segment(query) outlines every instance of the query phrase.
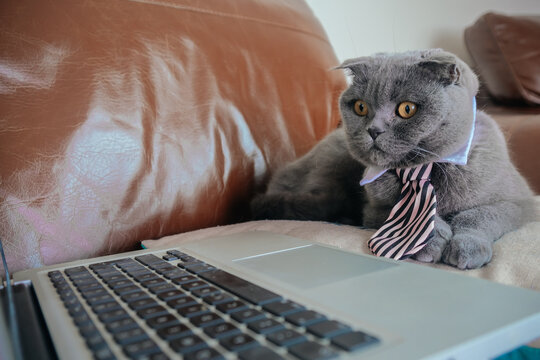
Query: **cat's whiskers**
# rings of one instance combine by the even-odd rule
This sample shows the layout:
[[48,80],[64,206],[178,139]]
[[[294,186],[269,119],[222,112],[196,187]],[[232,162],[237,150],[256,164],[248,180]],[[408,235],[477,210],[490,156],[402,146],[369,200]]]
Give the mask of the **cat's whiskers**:
[[413,151],[417,151],[422,152],[426,154],[432,155],[437,158],[438,158],[442,157],[438,154],[423,148],[419,146],[416,146],[413,150]]

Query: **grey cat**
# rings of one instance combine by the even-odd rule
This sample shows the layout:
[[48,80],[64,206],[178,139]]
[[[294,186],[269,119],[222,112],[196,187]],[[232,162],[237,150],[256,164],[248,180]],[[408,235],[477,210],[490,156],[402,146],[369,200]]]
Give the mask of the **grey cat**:
[[[286,166],[273,176],[265,193],[257,196],[251,204],[255,218],[305,219],[343,222],[377,229],[384,223],[400,194],[401,186],[394,169],[412,167],[427,163],[434,162],[431,179],[437,198],[437,213],[435,221],[435,234],[424,248],[413,257],[422,262],[444,262],[462,269],[478,268],[492,260],[492,243],[503,235],[535,217],[532,191],[511,162],[503,135],[494,120],[474,106],[479,84],[474,73],[464,62],[451,53],[437,49],[396,54],[379,54],[345,61],[339,68],[348,70],[352,76],[352,82],[339,99],[343,125],[328,136],[305,156]],[[368,178],[366,186],[360,186],[359,181],[363,176]],[[373,175],[384,171],[379,177]]]

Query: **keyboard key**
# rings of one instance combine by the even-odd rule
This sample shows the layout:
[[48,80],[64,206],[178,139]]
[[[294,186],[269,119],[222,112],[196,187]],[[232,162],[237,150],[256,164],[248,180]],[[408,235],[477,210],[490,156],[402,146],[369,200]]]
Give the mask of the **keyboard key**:
[[355,331],[339,335],[331,339],[332,344],[347,351],[353,351],[379,342],[378,339],[360,331]]
[[140,300],[144,298],[148,298],[148,295],[145,293],[139,290],[140,291],[132,292],[121,295],[121,299],[125,302],[129,303],[135,301]]
[[72,289],[70,285],[66,282],[67,283],[60,283],[54,284],[54,285],[56,289],[59,294],[62,293],[69,291],[72,291]]
[[95,360],[115,360],[116,358],[110,349],[106,344],[98,349],[93,350],[93,355]]
[[223,303],[216,305],[216,308],[220,311],[227,314],[233,313],[233,312],[245,309],[247,308],[247,304],[245,302],[238,300],[234,300],[229,302]]
[[286,316],[286,320],[298,326],[302,327],[317,323],[326,320],[325,316],[317,312],[310,310],[305,310],[303,311],[294,313]]
[[122,268],[122,270],[128,273],[144,271],[144,272],[151,273],[148,269],[148,268],[144,266],[139,263],[135,263],[137,264],[131,264],[127,266]]
[[197,304],[196,300],[190,296],[185,296],[180,298],[176,298],[172,300],[167,301],[167,305],[173,308],[174,309],[180,309],[180,308]]
[[294,345],[289,348],[289,352],[303,360],[323,360],[332,359],[338,357],[339,353],[335,351],[328,347],[322,345],[316,342],[311,341],[307,341]]
[[121,279],[107,283],[110,288],[114,290],[119,288],[133,285],[133,282],[129,279],[125,278],[127,279]]
[[220,316],[214,313],[205,313],[203,314],[191,317],[190,320],[192,324],[199,328],[202,328],[220,323],[224,321]]
[[159,298],[164,301],[167,301],[183,297],[187,297],[185,293],[181,291],[176,289],[171,289],[173,290],[169,290],[157,293],[158,298]]
[[101,321],[102,322],[106,324],[109,323],[126,318],[130,317],[129,316],[125,310],[121,309],[118,309],[110,311],[101,313],[98,316]]
[[106,295],[109,293],[103,288],[98,288],[100,289],[89,290],[82,294],[82,296],[86,299],[101,295]]
[[142,309],[137,311],[137,315],[143,319],[149,319],[149,318],[168,314],[168,311],[162,306],[158,305]]
[[162,274],[177,269],[177,267],[171,264],[165,263],[166,264],[161,264],[154,266],[153,267],[153,268],[157,273]]
[[313,324],[307,327],[307,331],[321,338],[329,338],[334,337],[341,334],[352,331],[350,327],[337,321],[332,320],[325,321]]
[[98,332],[98,330],[96,326],[92,323],[90,323],[80,326],[79,327],[79,331],[81,335],[85,338],[92,335],[93,334]]
[[198,279],[198,278],[192,275],[185,275],[177,277],[171,280],[178,285],[182,285],[187,283],[197,281]]
[[249,349],[242,351],[238,354],[241,360],[254,360],[252,359],[261,360],[281,360],[285,358],[266,347],[262,346],[257,347],[253,347]]
[[68,310],[69,314],[73,317],[86,313],[86,312],[82,304],[79,303],[78,305],[75,305],[69,308]]
[[94,270],[94,274],[95,273],[101,278],[105,280],[111,277],[120,275],[123,276],[121,271],[118,270],[112,267],[107,267],[109,268],[106,268]]
[[156,278],[154,279],[148,280],[141,283],[141,285],[142,285],[147,288],[151,288],[156,286],[168,284],[166,281],[166,280],[160,278]]
[[146,339],[144,340],[124,345],[123,349],[126,354],[127,355],[132,358],[139,358],[143,356],[148,355],[155,353],[159,353],[160,351],[159,347],[150,339]]
[[[148,280],[152,280],[159,279],[159,277],[155,274],[151,272],[148,273],[144,272],[146,273],[138,274],[137,274],[133,276],[135,280],[141,283],[144,283],[150,281]],[[161,279],[161,280],[165,281],[162,279]]]
[[209,326],[204,328],[204,332],[209,336],[213,338],[217,339],[230,336],[234,334],[240,333],[240,331],[237,327],[230,323],[227,322],[214,325]]
[[217,288],[213,286],[209,286],[201,288],[192,290],[191,289],[191,293],[196,296],[201,298],[207,296],[221,293],[221,291]]
[[183,276],[190,275],[186,271],[176,268],[173,270],[167,271],[162,273],[163,276],[170,280],[172,280]]
[[77,297],[73,296],[69,297],[62,298],[62,302],[63,301],[65,307],[69,309],[69,308],[80,305],[80,302]]
[[143,329],[139,327],[137,327],[124,331],[115,333],[113,337],[118,344],[122,346],[131,343],[143,340],[148,338],[148,336]]
[[206,347],[208,348],[204,348],[185,354],[184,357],[185,360],[219,360],[224,359],[223,355],[222,355],[216,350],[212,348]]
[[168,268],[173,267],[173,268],[175,267],[166,261],[160,261],[162,262],[157,262],[147,266],[149,267],[149,268],[157,272],[161,269],[164,268]]
[[234,311],[231,315],[232,318],[237,321],[241,323],[248,323],[248,322],[264,318],[265,317],[264,313],[258,310],[254,309],[245,309],[235,312]]
[[78,285],[82,285],[93,282],[97,282],[96,278],[89,272],[82,272],[84,273],[80,273],[73,275],[68,276],[71,281],[75,284]]
[[169,283],[162,283],[164,284],[157,285],[149,288],[149,289],[152,293],[157,294],[167,291],[175,290],[176,288],[176,287]]
[[225,271],[216,269],[204,272],[200,274],[202,278],[226,289],[236,295],[244,299],[257,305],[261,305],[267,303],[281,299],[280,296],[270,291]]
[[83,266],[76,266],[78,267],[67,268],[63,271],[69,276],[70,275],[73,275],[81,273],[86,273],[89,271]]
[[178,250],[174,249],[172,250],[168,250],[166,253],[170,255],[175,256],[177,258],[179,258],[185,255],[187,255],[186,254]]
[[163,259],[167,261],[171,261],[178,260],[178,257],[177,257],[173,255],[167,254],[161,257],[163,258]]
[[162,315],[150,318],[147,320],[147,324],[153,329],[157,329],[172,325],[175,325],[179,323],[179,320],[171,314],[164,314],[166,315]]
[[224,293],[217,293],[219,294],[214,294],[203,297],[203,301],[211,305],[216,305],[221,303],[228,302],[234,300],[234,299],[231,295]]
[[176,264],[179,265],[177,266],[187,270],[188,267],[190,267],[198,265],[204,265],[204,262],[200,261],[201,260],[192,259],[192,260]]
[[[170,360],[170,359],[167,355],[162,352],[158,352],[160,353],[157,353],[150,355],[149,360]],[[144,357],[143,358],[144,360]]]
[[86,279],[80,279],[76,281],[72,281],[80,292],[85,292],[85,291],[97,288],[103,288],[103,287],[98,281],[93,278],[90,278]]
[[138,286],[134,285],[130,285],[128,286],[115,289],[114,290],[114,291],[117,295],[122,296],[122,295],[140,291],[141,290]]
[[94,270],[104,268],[113,267],[115,263],[119,262],[123,262],[131,260],[130,258],[124,258],[126,259],[122,259],[107,261],[102,262],[94,263],[88,266],[90,269]]
[[306,341],[306,337],[302,334],[294,330],[290,329],[283,329],[271,333],[267,335],[267,339],[275,344],[279,346],[283,346],[287,347],[299,343]]
[[93,351],[94,351],[107,345],[106,344],[106,343],[102,336],[98,333],[95,333],[85,338],[87,344],[89,348]]
[[207,271],[213,270],[217,269],[213,266],[208,264],[200,263],[195,263],[187,265],[183,267],[191,273],[200,274]]
[[199,315],[209,312],[209,309],[205,306],[201,304],[195,304],[177,309],[178,313],[182,316],[188,318]]
[[147,255],[136,256],[135,259],[136,260],[145,265],[149,265],[155,263],[162,262],[163,260],[157,256],[152,254],[145,254]]
[[284,325],[276,320],[269,318],[265,318],[253,321],[248,323],[247,325],[249,329],[260,334],[266,334],[283,329],[284,329]]
[[103,287],[101,284],[96,281],[97,282],[88,283],[83,285],[77,286],[78,290],[82,293],[83,293],[86,291],[97,289],[102,289]]
[[192,290],[204,288],[209,286],[208,283],[205,282],[201,280],[198,280],[186,283],[185,283],[181,285],[184,290],[188,291],[192,291]]
[[92,322],[92,321],[88,315],[88,313],[84,312],[85,313],[81,313],[76,316],[72,317],[73,320],[77,327],[85,326],[85,325],[93,323]]
[[60,271],[56,270],[57,271],[52,271],[48,272],[48,275],[51,280],[55,280],[64,279],[64,277]]
[[205,342],[198,336],[194,334],[189,334],[173,340],[170,343],[171,348],[175,351],[182,354],[189,353],[200,349],[206,347]]
[[128,317],[129,318],[124,318],[116,321],[110,322],[106,324],[106,327],[109,332],[114,334],[114,333],[128,330],[134,328],[138,326],[134,320],[132,318]]
[[299,304],[289,300],[284,300],[280,301],[272,302],[263,306],[264,309],[278,316],[285,316],[297,312],[301,311],[305,309],[305,307]]
[[112,300],[112,301],[92,306],[92,310],[97,314],[114,310],[121,309],[121,306],[116,301]]
[[220,344],[227,349],[234,352],[240,351],[248,348],[253,347],[258,345],[258,343],[255,339],[250,336],[246,334],[241,333],[237,334],[231,336],[220,339]]
[[178,323],[179,324],[170,325],[165,327],[158,330],[157,333],[162,339],[166,340],[170,340],[181,337],[188,334],[191,334],[191,331],[186,325]]
[[107,302],[114,301],[114,298],[110,295],[108,293],[106,294],[98,295],[87,298],[86,300],[89,305],[92,306],[100,304]]
[[136,311],[139,310],[158,305],[158,304],[155,300],[150,298],[151,297],[148,297],[135,301],[129,303],[129,306],[131,309]]
[[106,276],[102,276],[103,281],[109,285],[110,287],[112,282],[113,283],[117,281],[126,280],[132,282],[127,277],[118,271],[115,272],[117,273],[109,274]]

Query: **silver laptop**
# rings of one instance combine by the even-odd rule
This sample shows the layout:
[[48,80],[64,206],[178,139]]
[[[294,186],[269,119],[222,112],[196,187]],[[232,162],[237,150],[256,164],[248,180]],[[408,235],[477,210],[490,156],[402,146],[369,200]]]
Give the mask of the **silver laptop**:
[[[330,359],[489,359],[540,337],[540,292],[507,286],[414,264],[361,255],[291,237],[262,232],[254,232],[193,242],[175,248],[137,251],[19,272],[14,276],[23,358],[98,359],[143,358],[148,359],[184,358],[189,359]],[[3,295],[3,313],[0,306],[2,359],[14,358],[17,352],[11,345],[6,299]]]

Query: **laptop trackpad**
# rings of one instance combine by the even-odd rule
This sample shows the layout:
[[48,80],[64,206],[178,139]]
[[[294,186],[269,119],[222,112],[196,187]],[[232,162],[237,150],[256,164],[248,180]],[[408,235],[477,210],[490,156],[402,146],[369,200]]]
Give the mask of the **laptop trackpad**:
[[300,288],[311,288],[381,270],[396,266],[396,265],[365,256],[361,256],[322,246],[313,245],[299,248],[243,259],[235,260],[235,263],[254,271]]

